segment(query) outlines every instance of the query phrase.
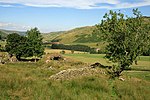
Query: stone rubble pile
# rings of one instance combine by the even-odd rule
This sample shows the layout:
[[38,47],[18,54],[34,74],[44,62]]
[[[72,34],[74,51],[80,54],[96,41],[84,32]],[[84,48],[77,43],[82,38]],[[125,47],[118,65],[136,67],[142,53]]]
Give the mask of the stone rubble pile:
[[101,70],[100,70],[93,68],[89,67],[85,67],[85,68],[71,69],[63,70],[51,76],[50,75],[50,79],[55,80],[69,80],[75,78],[77,78],[83,76],[88,76],[98,74],[102,73],[100,74],[106,74]]

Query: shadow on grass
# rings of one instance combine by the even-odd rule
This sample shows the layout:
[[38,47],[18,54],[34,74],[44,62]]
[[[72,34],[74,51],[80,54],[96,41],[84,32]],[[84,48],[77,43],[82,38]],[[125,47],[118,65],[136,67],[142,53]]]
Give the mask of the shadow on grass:
[[[112,66],[108,66],[102,65],[103,64],[96,62],[98,63],[95,63],[91,65],[89,65],[93,68],[97,67],[101,68],[105,68],[112,69]],[[150,73],[150,69],[146,69],[136,68],[127,68],[123,70],[130,71],[149,71]]]
[[150,73],[150,69],[144,69],[136,68],[133,68],[129,69],[124,69],[127,71],[149,71]]
[[41,60],[39,59],[21,59],[18,61],[27,62],[33,62]]

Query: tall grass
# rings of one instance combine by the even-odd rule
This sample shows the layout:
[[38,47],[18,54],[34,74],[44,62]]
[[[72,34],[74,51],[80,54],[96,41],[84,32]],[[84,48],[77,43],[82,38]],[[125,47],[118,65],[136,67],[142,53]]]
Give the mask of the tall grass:
[[[49,79],[50,76],[54,74],[63,69],[70,68],[78,66],[79,67],[84,65],[83,63],[74,61],[63,62],[53,61],[47,64],[42,60],[37,63],[23,63],[25,62],[9,63],[4,65],[0,65],[0,100],[54,100],[117,100],[147,100],[150,98],[149,94],[150,94],[150,80],[149,72],[137,73],[128,72],[124,72],[123,76],[125,79],[125,81],[121,81],[117,79],[113,80],[110,81],[110,80],[107,75],[102,75],[102,74],[90,76],[83,77],[79,77],[75,79],[63,81],[53,81]],[[48,66],[52,66],[56,69],[55,70],[47,69],[50,67]]]

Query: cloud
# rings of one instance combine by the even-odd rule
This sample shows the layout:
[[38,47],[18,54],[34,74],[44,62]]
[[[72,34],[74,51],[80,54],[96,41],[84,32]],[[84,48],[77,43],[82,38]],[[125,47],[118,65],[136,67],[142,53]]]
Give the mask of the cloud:
[[15,7],[12,5],[4,4],[0,4],[0,7]]
[[5,22],[0,22],[0,29],[14,30],[23,31],[24,31],[28,30],[32,27],[23,25],[13,23]]
[[[150,6],[150,0],[143,0],[143,2],[138,2],[132,3],[124,2],[126,3],[121,3],[115,6],[115,9],[128,8],[138,7],[145,6]],[[112,9],[113,9],[113,8],[112,7]]]
[[[64,7],[68,8],[85,9],[115,9],[128,8],[144,6],[149,6],[150,4],[150,0],[137,0],[134,2],[130,2],[130,0],[122,0],[124,1],[120,0],[0,0],[0,3],[2,3],[0,6],[6,7],[13,6],[16,4],[22,5],[24,6],[41,7]],[[106,5],[103,4],[108,4]]]

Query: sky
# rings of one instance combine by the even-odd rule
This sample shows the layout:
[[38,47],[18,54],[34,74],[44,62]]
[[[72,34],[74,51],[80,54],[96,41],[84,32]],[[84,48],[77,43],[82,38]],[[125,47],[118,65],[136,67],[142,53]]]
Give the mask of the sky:
[[150,16],[150,0],[0,0],[0,29],[13,30],[21,31],[25,31],[30,29],[36,27],[42,32],[47,33],[47,32],[60,31],[69,30],[77,27],[90,26],[100,23],[101,19],[102,19],[104,14],[111,10],[117,11],[121,10],[121,12],[129,16],[133,15],[132,14],[132,10],[133,8],[137,8],[142,12],[143,16]]

